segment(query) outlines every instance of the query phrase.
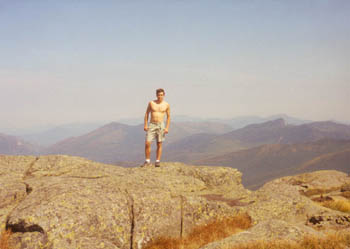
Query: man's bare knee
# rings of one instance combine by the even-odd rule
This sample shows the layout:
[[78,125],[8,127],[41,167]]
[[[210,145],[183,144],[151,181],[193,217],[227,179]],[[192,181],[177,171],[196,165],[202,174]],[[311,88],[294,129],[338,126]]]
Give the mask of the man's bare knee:
[[160,147],[162,147],[162,142],[157,142],[157,146]]
[[150,147],[151,146],[151,142],[150,141],[146,141],[145,144],[146,147]]

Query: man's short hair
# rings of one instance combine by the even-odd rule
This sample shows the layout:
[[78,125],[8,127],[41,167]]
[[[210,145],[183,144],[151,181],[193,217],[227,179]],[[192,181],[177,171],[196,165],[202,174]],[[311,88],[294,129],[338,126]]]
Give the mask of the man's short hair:
[[156,90],[156,94],[158,95],[158,93],[163,92],[164,96],[165,94],[165,93],[164,89],[160,88]]

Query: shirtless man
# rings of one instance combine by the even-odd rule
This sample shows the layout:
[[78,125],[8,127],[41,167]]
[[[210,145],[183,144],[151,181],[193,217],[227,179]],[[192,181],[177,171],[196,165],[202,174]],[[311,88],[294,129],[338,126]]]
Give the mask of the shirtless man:
[[[157,100],[150,101],[147,107],[144,119],[144,131],[146,131],[145,148],[145,154],[146,160],[142,166],[151,166],[150,159],[151,147],[151,143],[155,138],[157,141],[157,149],[155,167],[160,167],[160,160],[162,152],[162,143],[164,139],[165,134],[167,134],[169,130],[170,120],[170,107],[168,103],[164,101],[165,90],[161,89],[157,89],[156,92]],[[164,122],[163,122],[165,114],[167,115],[166,127],[164,127]],[[151,120],[148,126],[148,117],[150,112],[151,114]]]

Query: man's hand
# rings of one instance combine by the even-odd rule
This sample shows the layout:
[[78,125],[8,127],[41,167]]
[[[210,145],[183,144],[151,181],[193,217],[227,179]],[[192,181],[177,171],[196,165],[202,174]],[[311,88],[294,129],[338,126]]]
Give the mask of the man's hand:
[[148,131],[148,127],[146,126],[144,126],[144,131]]
[[168,134],[168,129],[165,128],[164,130],[164,134]]

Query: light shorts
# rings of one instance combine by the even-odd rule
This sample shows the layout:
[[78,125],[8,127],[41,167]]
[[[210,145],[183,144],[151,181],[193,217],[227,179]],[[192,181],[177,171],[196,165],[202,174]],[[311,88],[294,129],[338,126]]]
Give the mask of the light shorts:
[[165,139],[164,128],[165,130],[164,123],[162,122],[158,123],[149,123],[148,128],[146,135],[146,141],[151,142],[155,139],[158,141],[156,142],[163,142]]

